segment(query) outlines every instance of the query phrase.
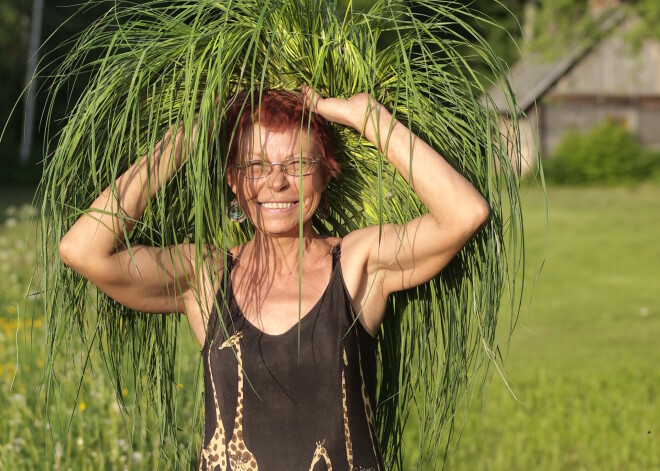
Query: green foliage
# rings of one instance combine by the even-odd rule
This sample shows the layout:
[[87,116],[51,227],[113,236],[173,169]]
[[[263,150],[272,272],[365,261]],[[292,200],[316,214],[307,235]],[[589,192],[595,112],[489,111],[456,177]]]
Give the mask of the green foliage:
[[614,122],[606,122],[583,134],[572,132],[567,133],[557,147],[553,155],[544,162],[544,173],[549,182],[564,184],[614,184],[638,182],[649,178],[660,165],[660,156],[656,153],[644,150],[633,135],[621,124]]
[[43,147],[40,142],[33,144],[30,154],[29,161],[24,165],[20,163],[19,156],[19,144],[8,140],[0,142],[0,157],[3,167],[3,171],[0,175],[0,185],[13,185],[11,186],[22,185],[36,187],[41,179],[42,173]]
[[485,0],[471,2],[470,6],[473,11],[478,12],[477,18],[486,17],[489,21],[479,20],[475,21],[474,29],[480,33],[492,47],[496,55],[502,59],[506,64],[514,64],[520,57],[520,51],[517,44],[522,35],[523,0],[505,0],[501,1]]
[[[0,3],[0,58],[0,81],[1,85],[0,90],[0,135],[2,135],[2,128],[10,112],[24,85],[29,37],[29,28],[30,22],[28,2],[23,2],[19,0],[7,0]],[[19,134],[12,132],[12,139],[18,141]],[[17,125],[20,120],[15,120]],[[15,126],[18,131],[19,127]]]
[[545,54],[550,58],[565,54],[567,49],[582,45],[589,45],[606,33],[601,27],[602,23],[614,12],[625,12],[636,20],[631,30],[627,36],[632,45],[639,46],[645,39],[660,39],[660,31],[657,27],[660,21],[660,3],[656,0],[622,0],[620,7],[603,11],[599,16],[590,12],[588,0],[540,0],[534,27],[535,37],[531,44],[532,48]]
[[634,45],[639,46],[644,40],[651,39],[660,40],[660,29],[657,27],[660,22],[660,2],[653,0],[630,0],[633,5],[633,10],[640,21],[636,22],[630,32],[629,37],[632,41]]
[[[466,57],[477,58],[496,75],[503,75],[502,63],[471,25],[476,15],[456,3],[437,0],[417,2],[428,14],[415,16],[404,1],[373,1],[367,12],[339,12],[334,1],[294,0],[223,2],[200,0],[184,2],[154,1],[136,4],[108,2],[110,10],[80,37],[72,51],[63,59],[51,92],[50,114],[55,112],[60,97],[73,98],[63,130],[52,133],[52,156],[47,161],[41,186],[44,268],[47,272],[47,398],[57,398],[55,358],[59,349],[80,337],[85,352],[99,350],[117,392],[129,381],[157,413],[160,436],[176,437],[175,364],[181,333],[177,319],[131,312],[99,293],[90,293],[85,281],[59,263],[57,245],[63,234],[103,189],[158,141],[166,129],[181,123],[188,132],[196,118],[201,132],[183,170],[151,201],[130,242],[158,246],[193,241],[200,251],[207,243],[227,248],[250,238],[251,227],[233,225],[223,217],[228,196],[223,153],[229,136],[219,132],[208,142],[210,122],[222,123],[227,101],[239,90],[258,91],[265,87],[295,89],[308,84],[326,96],[344,97],[368,91],[447,158],[489,200],[492,220],[443,273],[427,284],[393,297],[380,338],[381,379],[378,394],[377,423],[389,469],[402,467],[401,432],[412,408],[421,417],[419,454],[442,466],[443,447],[450,441],[456,405],[467,384],[468,372],[485,372],[495,357],[495,327],[503,288],[517,294],[516,274],[524,257],[517,177],[507,153],[519,145],[515,129],[513,142],[503,142],[496,119],[477,100],[486,93]],[[341,236],[357,228],[389,222],[404,223],[426,212],[406,182],[389,167],[380,153],[355,132],[339,127],[336,131],[341,178],[329,185],[326,195],[334,211],[326,222],[317,221],[317,229]],[[82,96],[69,95],[69,85],[89,78]],[[396,38],[380,50],[381,37]],[[511,315],[516,315],[517,303],[511,302]],[[510,216],[504,219],[504,207],[511,207]],[[196,407],[202,407],[198,388]],[[193,415],[193,430],[200,426]],[[152,381],[139,381],[144,374]]]
[[534,29],[535,35],[531,45],[533,49],[541,51],[549,57],[566,53],[566,47],[571,47],[591,41],[598,36],[598,23],[594,17],[589,14],[588,4],[587,0],[540,0],[537,15],[535,19]]
[[514,385],[521,402],[517,402],[502,384],[494,384],[487,388],[482,410],[471,413],[465,426],[462,444],[450,461],[452,470],[526,471],[536,469],[577,470],[583,469],[640,470],[658,469],[660,465],[660,447],[656,436],[657,424],[660,419],[658,412],[657,388],[660,378],[657,369],[638,369],[633,365],[604,372],[594,371],[581,375],[565,371],[549,370],[546,365],[539,365],[538,370]]

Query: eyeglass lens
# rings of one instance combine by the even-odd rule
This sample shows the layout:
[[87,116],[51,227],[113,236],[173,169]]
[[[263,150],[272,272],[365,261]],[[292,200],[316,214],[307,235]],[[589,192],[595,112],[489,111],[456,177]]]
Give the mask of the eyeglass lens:
[[250,178],[260,178],[269,175],[273,167],[279,165],[284,173],[290,176],[295,176],[306,175],[312,172],[316,159],[306,158],[300,159],[292,159],[277,163],[272,163],[266,160],[256,160],[247,162],[239,167],[245,175]]

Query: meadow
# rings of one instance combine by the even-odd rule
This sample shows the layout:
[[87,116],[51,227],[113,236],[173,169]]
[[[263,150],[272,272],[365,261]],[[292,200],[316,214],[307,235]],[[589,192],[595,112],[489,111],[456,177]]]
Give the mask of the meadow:
[[[515,398],[497,373],[493,373],[483,394],[476,397],[461,423],[462,436],[459,446],[453,450],[447,468],[459,470],[643,470],[660,468],[660,372],[656,366],[660,353],[660,187],[654,184],[633,187],[580,189],[552,187],[548,188],[549,232],[546,227],[543,197],[538,189],[526,189],[523,199],[527,250],[526,289],[522,308],[510,343],[505,343],[510,326],[506,317],[501,317],[500,336],[507,381]],[[58,381],[59,392],[49,404],[44,403],[44,391],[39,389],[44,360],[43,304],[38,276],[34,277],[37,258],[30,189],[2,188],[0,196],[0,404],[0,469],[161,469],[175,466],[157,461],[157,446],[167,448],[168,442],[155,444],[149,432],[152,422],[132,423],[135,400],[129,387],[117,392],[128,404],[129,416],[123,416],[100,360],[95,356],[80,392],[71,380],[74,371],[64,371]],[[181,384],[180,407],[183,445],[191,434],[185,420],[192,416],[193,382]],[[184,335],[183,356],[196,351],[192,336]],[[414,448],[415,434],[411,429],[406,436],[406,447]],[[168,450],[164,456],[182,456],[181,450]],[[75,356],[75,345],[70,345],[70,354]]]
[[[574,189],[550,187],[548,191],[549,230],[546,234],[542,197],[538,191],[529,191],[524,198],[528,262],[525,301],[509,346],[503,346],[509,384],[518,400],[513,397],[499,376],[494,374],[483,395],[474,402],[465,420],[462,439],[451,461],[454,470],[641,470],[660,469],[660,371],[657,367],[660,351],[660,189],[656,186],[635,187]],[[500,327],[502,341],[506,338],[508,323],[502,317]],[[537,269],[546,260],[537,281]]]

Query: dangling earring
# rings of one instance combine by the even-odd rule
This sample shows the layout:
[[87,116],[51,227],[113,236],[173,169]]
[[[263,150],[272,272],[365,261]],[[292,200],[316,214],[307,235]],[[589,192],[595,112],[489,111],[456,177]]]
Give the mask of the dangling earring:
[[331,209],[330,205],[325,196],[322,196],[318,207],[315,213],[318,218],[322,220],[326,220],[330,216],[331,210]]
[[230,221],[238,223],[242,223],[245,219],[245,215],[243,211],[240,207],[237,200],[233,199],[229,204],[226,209],[227,215]]

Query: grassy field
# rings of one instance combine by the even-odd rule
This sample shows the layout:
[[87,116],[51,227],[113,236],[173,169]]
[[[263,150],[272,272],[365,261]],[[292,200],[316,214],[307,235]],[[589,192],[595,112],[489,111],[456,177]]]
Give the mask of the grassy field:
[[[660,370],[656,367],[660,351],[660,190],[656,185],[631,188],[597,189],[549,188],[550,233],[546,240],[545,216],[540,191],[530,189],[524,197],[528,257],[527,288],[524,307],[505,358],[509,383],[519,399],[515,400],[498,375],[490,379],[484,396],[476,399],[463,425],[462,438],[447,467],[458,470],[641,470],[660,469]],[[84,384],[77,402],[75,385],[66,374],[58,380],[61,387],[58,403],[43,405],[43,391],[37,390],[43,365],[43,317],[39,295],[23,300],[35,263],[34,228],[26,222],[32,213],[29,190],[1,189],[0,196],[0,400],[4,407],[0,408],[0,437],[0,469],[160,469],[147,423],[136,424],[120,415],[111,385],[98,365]],[[190,418],[192,393],[184,384],[181,397],[181,416]],[[134,401],[130,390],[123,391],[130,408]],[[545,266],[535,284],[536,272],[545,257]],[[183,420],[182,441],[189,435]],[[502,321],[502,339],[508,326]],[[190,337],[190,352],[196,348]],[[411,431],[408,442],[415,440]]]
[[506,362],[509,381],[520,402],[513,398],[499,377],[492,377],[481,404],[477,401],[468,415],[460,445],[453,456],[451,468],[459,470],[639,470],[660,469],[660,370],[657,366],[660,350],[660,188],[651,186],[633,188],[595,189],[550,188],[548,192],[550,231],[546,242],[542,198],[538,192],[529,192],[524,199],[529,270],[526,280],[530,289],[545,253],[545,264],[533,291],[527,291],[526,303],[509,347]]
[[[157,447],[165,450],[164,455],[171,458],[184,454],[183,450],[174,451],[168,442],[157,443],[157,435],[151,432],[155,422],[149,413],[144,421],[133,421],[136,406],[143,403],[125,386],[119,393],[127,405],[128,417],[121,414],[114,390],[97,358],[92,359],[93,369],[88,371],[80,389],[75,379],[83,366],[84,352],[76,343],[64,346],[58,362],[66,361],[67,369],[59,368],[55,391],[50,396],[52,401],[46,405],[44,390],[40,388],[44,363],[45,329],[40,281],[34,267],[38,265],[36,253],[36,225],[29,222],[36,212],[30,205],[32,189],[4,188],[0,190],[0,405],[0,470],[44,470],[48,469],[79,470],[119,469],[154,470],[164,468],[156,459],[162,454],[153,450]],[[181,416],[191,418],[192,401],[182,400]],[[182,428],[182,442],[186,443],[187,431]],[[181,396],[189,391],[183,388]]]

